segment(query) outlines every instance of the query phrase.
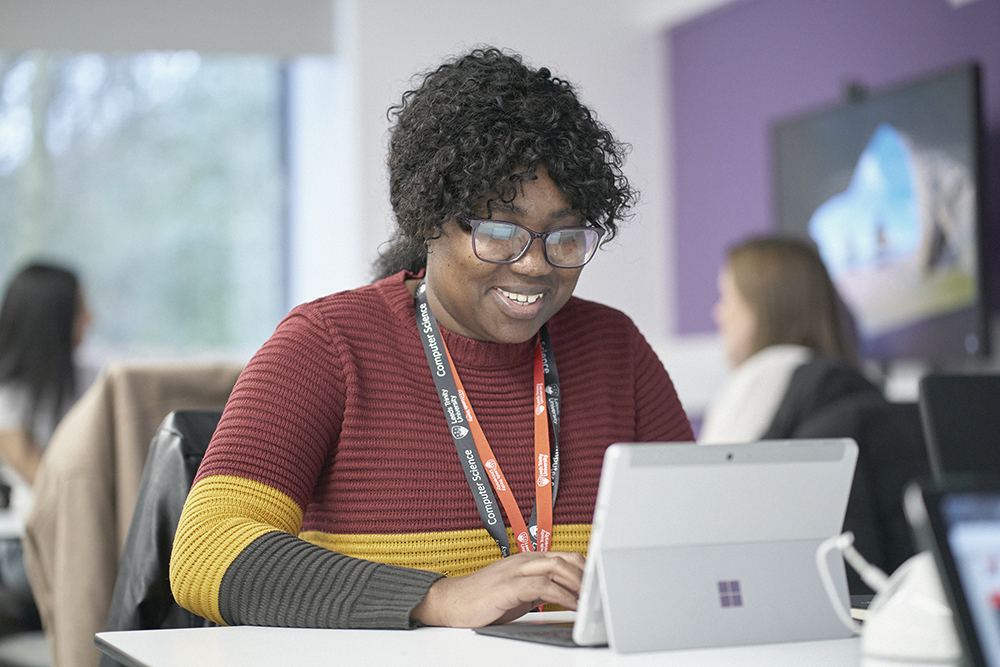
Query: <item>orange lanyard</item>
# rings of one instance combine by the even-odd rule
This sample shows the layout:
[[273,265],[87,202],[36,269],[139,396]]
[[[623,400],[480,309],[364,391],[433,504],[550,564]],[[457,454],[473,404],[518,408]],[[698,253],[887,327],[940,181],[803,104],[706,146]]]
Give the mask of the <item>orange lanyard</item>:
[[[497,508],[497,496],[510,523],[519,551],[548,551],[551,547],[553,522],[552,511],[558,487],[558,442],[560,409],[559,382],[550,341],[544,326],[540,329],[534,364],[534,463],[536,499],[530,520],[526,523],[500,466],[476,417],[426,298],[426,287],[422,282],[415,294],[415,310],[417,326],[442,407],[468,483],[484,526],[496,542],[504,557],[510,554],[507,534]],[[553,439],[550,445],[549,430],[551,423]],[[473,443],[467,442],[471,434]]]
[[460,402],[471,430],[478,453],[494,490],[498,496],[510,523],[518,549],[523,552],[533,550],[533,542],[537,544],[537,551],[548,551],[551,546],[552,524],[552,474],[550,460],[550,449],[541,348],[540,341],[536,348],[534,367],[534,426],[536,481],[537,534],[533,536],[524,520],[509,485],[481,427],[476,417],[447,348],[441,340],[455,381]]

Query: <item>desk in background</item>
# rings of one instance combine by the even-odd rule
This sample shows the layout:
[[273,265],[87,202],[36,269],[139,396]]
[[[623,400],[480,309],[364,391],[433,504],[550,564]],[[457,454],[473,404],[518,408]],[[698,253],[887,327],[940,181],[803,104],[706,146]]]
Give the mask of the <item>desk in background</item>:
[[415,667],[465,667],[472,663],[543,664],[553,667],[589,667],[625,665],[635,667],[855,667],[860,666],[860,642],[858,638],[822,641],[620,655],[607,648],[567,648],[479,635],[471,630],[446,628],[422,628],[414,630],[324,630],[237,626],[227,627],[110,632],[97,633],[95,642],[100,649],[130,667],[239,667],[330,664],[367,667],[386,664],[404,664]]
[[6,466],[0,466],[0,482],[8,487],[7,506],[0,508],[0,540],[15,539],[21,539],[24,534],[26,516],[30,510],[32,501],[32,493],[31,486]]

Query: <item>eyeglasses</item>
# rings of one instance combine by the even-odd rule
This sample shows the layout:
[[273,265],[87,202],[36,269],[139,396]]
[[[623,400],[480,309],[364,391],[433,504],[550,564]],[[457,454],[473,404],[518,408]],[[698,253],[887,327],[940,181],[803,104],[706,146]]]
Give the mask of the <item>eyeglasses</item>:
[[464,219],[471,228],[474,254],[482,261],[497,264],[510,264],[519,261],[527,252],[534,239],[542,239],[544,257],[549,264],[557,268],[573,269],[582,267],[591,260],[605,231],[601,228],[575,226],[558,228],[539,233],[517,223],[485,219]]

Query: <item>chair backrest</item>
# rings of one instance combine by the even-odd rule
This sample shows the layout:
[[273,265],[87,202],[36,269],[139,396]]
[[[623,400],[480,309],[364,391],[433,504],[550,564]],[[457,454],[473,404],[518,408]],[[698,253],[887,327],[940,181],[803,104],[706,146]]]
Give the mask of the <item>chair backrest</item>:
[[[797,431],[795,437],[853,437],[859,446],[859,457],[846,515],[844,528],[855,533],[855,545],[868,560],[890,573],[916,552],[903,509],[903,491],[911,480],[929,474],[929,465],[922,436],[918,409],[916,403],[894,403],[869,395],[856,395],[841,400],[816,414]],[[866,593],[867,588],[850,568],[848,578],[852,593]]]
[[173,410],[223,408],[243,367],[231,361],[177,361],[173,362],[126,361],[110,363],[60,421],[46,449],[33,486],[34,498],[24,526],[24,564],[56,665],[63,667],[96,667],[101,654],[94,644],[94,633],[105,631],[119,563],[129,531],[150,444],[164,418]]
[[[859,445],[859,455],[843,528],[854,533],[856,547],[866,558],[890,573],[915,552],[903,507],[902,496],[907,483],[914,478],[930,474],[917,405],[913,403],[895,403],[887,401],[882,392],[849,365],[832,359],[816,358],[795,370],[786,394],[765,437],[784,438],[851,437]],[[871,592],[852,569],[848,569],[848,584],[853,595]]]
[[[162,423],[152,441],[140,483],[139,492],[125,546],[121,556],[109,616],[107,630],[154,629],[168,627],[197,627],[208,625],[208,621],[178,606],[171,593],[169,582],[169,560],[174,535],[183,506],[202,458],[221,416],[221,410],[178,410],[170,413]],[[101,660],[102,667],[118,664],[105,654]]]
[[930,374],[921,378],[919,385],[919,406],[932,472],[935,478],[954,473],[970,473],[1000,475],[1000,375],[978,374]]

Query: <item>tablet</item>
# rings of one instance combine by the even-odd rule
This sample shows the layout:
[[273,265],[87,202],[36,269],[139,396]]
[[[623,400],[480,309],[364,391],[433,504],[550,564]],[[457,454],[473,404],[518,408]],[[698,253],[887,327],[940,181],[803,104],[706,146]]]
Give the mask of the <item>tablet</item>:
[[946,477],[939,481],[919,480],[910,484],[905,491],[904,506],[918,549],[931,551],[937,563],[945,593],[952,608],[957,633],[969,665],[973,667],[1000,667],[1000,478]]
[[[585,569],[574,623],[553,627],[539,621],[477,629],[480,633],[571,646],[609,646],[620,653],[841,638],[852,633],[839,619],[823,586],[815,560],[818,544],[841,531],[857,456],[857,443],[849,439],[767,441],[722,445],[687,443],[614,443],[605,452]],[[842,557],[827,564],[845,609],[848,593]]]

